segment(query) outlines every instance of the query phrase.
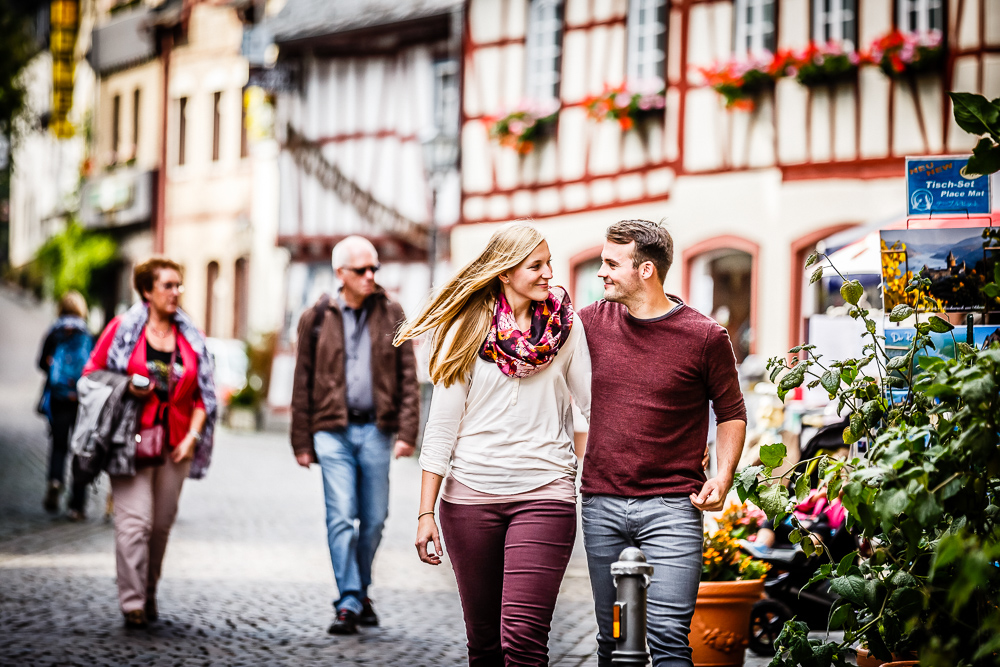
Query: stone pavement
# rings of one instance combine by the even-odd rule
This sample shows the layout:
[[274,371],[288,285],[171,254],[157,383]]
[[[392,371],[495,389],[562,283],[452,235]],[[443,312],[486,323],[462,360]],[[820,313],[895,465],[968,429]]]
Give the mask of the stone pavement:
[[[206,480],[187,482],[165,562],[159,597],[161,620],[148,631],[125,631],[117,606],[112,525],[104,520],[101,497],[90,503],[90,520],[76,525],[47,516],[41,509],[47,447],[44,422],[33,411],[42,376],[32,368],[39,340],[52,315],[0,287],[0,665],[355,665],[456,666],[467,664],[460,606],[450,563],[435,568],[419,563],[412,545],[420,472],[413,459],[393,462],[390,516],[375,567],[374,599],[383,624],[353,637],[330,637],[325,631],[332,618],[330,603],[335,587],[326,547],[321,483],[318,469],[303,470],[294,463],[284,434],[219,433],[214,463]],[[560,667],[596,664],[592,602],[583,552],[579,539],[557,604],[550,643],[551,664]],[[753,656],[746,665],[760,667],[768,662]]]

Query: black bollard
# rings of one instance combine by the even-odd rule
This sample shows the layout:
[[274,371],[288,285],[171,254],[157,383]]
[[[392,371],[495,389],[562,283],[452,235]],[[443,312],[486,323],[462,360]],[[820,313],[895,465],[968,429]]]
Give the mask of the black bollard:
[[646,642],[647,587],[654,567],[647,563],[644,555],[639,548],[629,547],[622,551],[617,562],[611,564],[611,573],[614,577],[617,593],[613,616],[612,634],[616,641],[616,648],[612,654],[612,665],[646,665],[650,660]]

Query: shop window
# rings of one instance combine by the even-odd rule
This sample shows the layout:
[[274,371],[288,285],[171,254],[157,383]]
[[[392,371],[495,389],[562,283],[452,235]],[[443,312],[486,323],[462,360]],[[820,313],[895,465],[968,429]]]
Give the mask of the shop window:
[[581,263],[573,267],[573,303],[574,309],[578,310],[604,298],[604,282],[598,275],[602,265],[602,261],[599,256]]
[[248,267],[248,258],[242,257],[235,261],[234,284],[234,302],[233,337],[237,339],[246,340],[248,333],[249,274]]
[[931,31],[944,32],[944,0],[897,0],[897,15],[898,27],[905,32],[925,33]]
[[857,0],[813,0],[813,40],[818,43],[837,42],[842,44],[848,49],[855,49],[857,45]]
[[112,162],[118,162],[118,153],[120,145],[120,125],[121,99],[120,95],[114,95],[112,102],[112,122],[111,145],[111,150],[113,155]]
[[776,48],[776,32],[775,0],[736,0],[734,5],[735,19],[735,40],[734,50],[737,55],[761,55],[765,53],[773,53]]
[[177,165],[183,165],[186,163],[186,145],[187,115],[188,97],[183,97],[178,99],[178,142]]
[[753,337],[751,305],[753,300],[753,257],[750,253],[735,249],[721,248],[698,255],[690,262],[689,305],[706,315],[711,317],[727,330],[738,362],[742,362],[751,353]]
[[212,161],[218,161],[220,157],[221,120],[221,104],[222,92],[215,92],[213,99],[213,129],[212,152]]
[[667,0],[630,0],[629,6],[628,25],[627,77],[630,83],[654,89],[657,93],[665,84],[666,43],[667,33]]
[[529,9],[526,51],[527,68],[526,77],[526,93],[528,98],[537,102],[558,102],[560,87],[563,25],[563,0],[531,0]]
[[215,303],[216,299],[215,294],[218,281],[220,268],[218,262],[213,261],[208,264],[207,269],[206,276],[205,327],[206,336],[212,337],[218,333],[214,324],[214,319],[216,314]]
[[132,153],[133,157],[137,156],[138,150],[140,123],[141,96],[140,89],[136,88],[133,93],[132,136]]

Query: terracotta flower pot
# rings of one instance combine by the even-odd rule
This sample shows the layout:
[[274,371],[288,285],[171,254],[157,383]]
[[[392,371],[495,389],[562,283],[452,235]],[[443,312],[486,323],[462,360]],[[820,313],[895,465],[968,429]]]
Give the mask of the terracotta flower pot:
[[689,637],[695,667],[739,667],[743,665],[745,652],[749,639],[749,624],[752,605],[763,596],[764,586],[763,580],[724,582],[701,582]]
[[884,662],[872,656],[866,648],[857,648],[857,663],[858,667],[913,667],[919,664],[919,660],[899,659],[901,657],[894,655],[894,662]]

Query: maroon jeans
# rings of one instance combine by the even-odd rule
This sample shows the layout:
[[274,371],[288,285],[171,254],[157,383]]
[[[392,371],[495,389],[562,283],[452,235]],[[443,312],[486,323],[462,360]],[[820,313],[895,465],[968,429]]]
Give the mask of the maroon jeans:
[[469,665],[475,667],[509,667],[520,665],[535,667],[548,664],[548,636],[557,595],[573,548],[577,525],[575,504],[553,500],[544,500],[474,505],[453,504],[442,500],[439,508],[442,533],[455,573],[462,604],[468,639]]

